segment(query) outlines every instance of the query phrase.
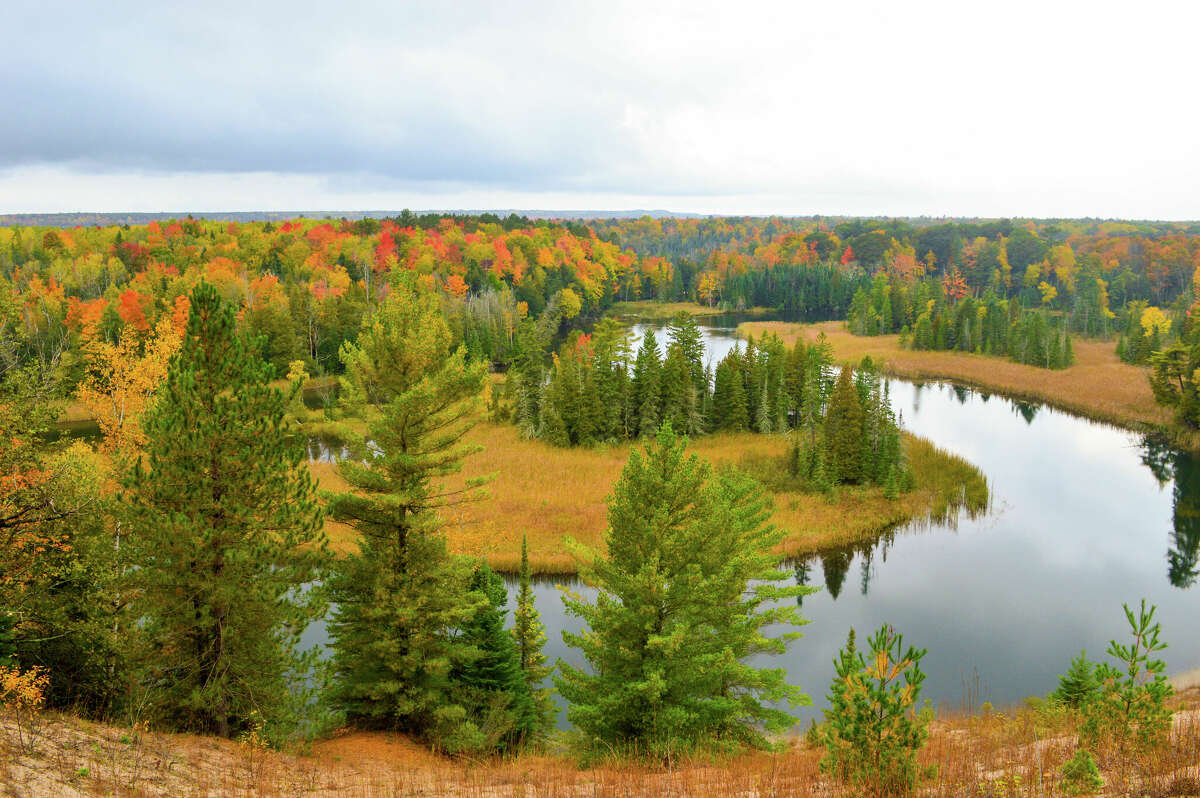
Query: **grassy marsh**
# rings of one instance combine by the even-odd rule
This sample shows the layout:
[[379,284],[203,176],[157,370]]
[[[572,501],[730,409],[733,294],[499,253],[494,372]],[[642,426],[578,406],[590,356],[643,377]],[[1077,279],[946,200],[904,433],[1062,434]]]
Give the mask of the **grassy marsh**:
[[[481,422],[468,436],[484,449],[466,460],[462,473],[448,482],[455,487],[467,478],[493,474],[488,500],[443,510],[450,547],[456,553],[485,557],[495,569],[510,572],[517,570],[522,533],[528,535],[532,570],[544,574],[572,574],[577,568],[563,541],[568,535],[590,546],[601,546],[607,521],[607,498],[635,444],[618,444],[592,449],[563,449],[535,440],[523,440],[513,425]],[[982,473],[965,461],[938,449],[927,441],[906,435],[903,443],[915,470],[917,489],[893,502],[883,498],[881,487],[841,487],[831,500],[817,494],[775,492],[773,523],[788,531],[781,552],[790,556],[869,539],[895,525],[915,518],[942,517],[959,505],[978,510],[987,504],[987,485]],[[782,461],[787,449],[786,437],[745,433],[702,436],[693,441],[691,449],[716,465],[775,459]],[[354,546],[355,534],[352,528],[329,520],[326,527],[334,550],[345,552]],[[324,489],[339,490],[346,488],[331,463],[312,462],[309,467]]]

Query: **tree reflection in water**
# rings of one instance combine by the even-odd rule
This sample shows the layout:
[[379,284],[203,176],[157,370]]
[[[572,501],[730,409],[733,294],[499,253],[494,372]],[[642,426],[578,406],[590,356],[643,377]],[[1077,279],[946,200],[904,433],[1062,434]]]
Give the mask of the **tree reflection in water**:
[[1144,444],[1142,460],[1162,485],[1173,479],[1173,527],[1167,555],[1168,579],[1173,586],[1183,589],[1192,587],[1200,577],[1200,463],[1195,455],[1148,440]]

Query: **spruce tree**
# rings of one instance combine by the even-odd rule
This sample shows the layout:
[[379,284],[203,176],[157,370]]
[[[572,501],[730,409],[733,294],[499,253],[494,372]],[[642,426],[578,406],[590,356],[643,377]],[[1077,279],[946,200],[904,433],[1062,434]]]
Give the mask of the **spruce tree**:
[[662,366],[653,329],[647,328],[636,356],[630,390],[629,428],[638,435],[643,436],[651,434],[658,426],[660,415],[660,376]]
[[863,475],[862,459],[863,449],[863,410],[849,367],[843,367],[840,373],[829,401],[824,424],[824,438],[828,461],[833,464],[836,470],[832,475],[835,482],[859,483]]
[[1060,676],[1058,688],[1052,693],[1051,697],[1074,709],[1080,709],[1095,696],[1098,686],[1095,673],[1095,664],[1090,662],[1087,658],[1086,651],[1081,651],[1079,655],[1071,661],[1071,665],[1066,674]]
[[782,533],[763,524],[769,513],[761,487],[733,471],[713,475],[710,465],[685,451],[687,442],[665,426],[643,451],[633,452],[613,492],[604,556],[573,543],[583,579],[598,590],[594,604],[568,591],[563,600],[569,614],[582,618],[587,628],[578,634],[564,633],[564,642],[581,649],[591,668],[584,670],[560,661],[556,685],[569,703],[568,717],[591,743],[605,745],[638,745],[640,750],[664,752],[680,742],[702,745],[723,740],[765,745],[765,734],[791,726],[791,716],[767,704],[785,699],[794,705],[807,700],[796,687],[786,684],[782,669],[756,669],[743,661],[758,653],[782,653],[796,631],[772,636],[765,630],[773,624],[802,624],[795,606],[782,606],[780,600],[810,592],[809,588],[775,586],[790,576],[776,569],[780,558],[771,553]]
[[688,366],[691,382],[698,390],[704,386],[704,361],[705,347],[703,337],[695,320],[688,312],[680,311],[672,317],[668,325],[668,351],[672,348],[678,348]]
[[174,727],[231,736],[257,716],[277,719],[289,701],[289,680],[307,668],[297,651],[300,633],[325,610],[319,592],[305,589],[322,579],[328,555],[312,479],[301,463],[301,447],[287,437],[285,419],[288,397],[269,385],[273,371],[257,354],[257,343],[238,334],[234,309],[208,284],[203,282],[192,291],[187,331],[156,402],[142,419],[148,444],[124,480],[134,566],[129,575],[136,596],[130,614],[138,620],[138,671],[163,719]]
[[713,410],[714,422],[712,426],[719,429],[735,431],[742,431],[749,428],[749,416],[742,376],[740,372],[741,360],[735,348],[718,364],[714,381]]
[[689,410],[694,398],[693,393],[695,388],[687,359],[681,348],[673,344],[669,349],[662,369],[660,382],[661,400],[661,412],[660,423],[670,423],[674,429],[684,430],[688,429]]
[[507,595],[503,578],[482,562],[476,566],[469,585],[469,590],[485,599],[472,618],[463,625],[458,642],[474,649],[472,658],[459,665],[451,675],[455,688],[455,697],[467,710],[473,732],[470,738],[459,733],[456,745],[460,750],[491,750],[514,747],[533,736],[537,729],[538,721],[529,687],[522,672],[520,654],[511,634],[503,628]]
[[538,737],[550,728],[554,721],[555,708],[549,689],[542,686],[552,669],[545,665],[546,658],[543,650],[546,640],[544,626],[535,605],[535,599],[531,584],[531,572],[528,555],[527,537],[523,535],[518,589],[512,634],[517,647],[520,668],[529,694],[533,701],[535,723],[531,736]]
[[771,434],[774,430],[770,402],[770,395],[767,382],[764,380],[761,387],[755,423],[755,428],[757,432],[764,434]]
[[460,469],[462,459],[478,448],[462,441],[475,420],[486,373],[482,364],[467,364],[463,350],[450,351],[451,335],[434,296],[418,291],[408,275],[400,275],[386,301],[365,322],[356,342],[343,345],[341,356],[347,370],[341,384],[348,409],[365,417],[369,438],[350,436],[352,456],[338,463],[338,471],[352,489],[329,497],[330,512],[359,531],[358,550],[342,560],[330,585],[338,609],[330,626],[335,682],[330,699],[354,723],[410,733],[449,749],[472,737],[467,705],[456,698],[451,674],[475,657],[474,648],[458,639],[458,632],[486,601],[468,590],[470,568],[449,556],[435,510],[450,503],[471,499],[475,481],[456,491],[441,487],[437,480]]

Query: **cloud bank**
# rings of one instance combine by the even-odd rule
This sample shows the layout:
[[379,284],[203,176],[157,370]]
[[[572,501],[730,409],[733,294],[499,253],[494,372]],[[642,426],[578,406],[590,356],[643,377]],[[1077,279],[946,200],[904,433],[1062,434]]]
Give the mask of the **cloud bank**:
[[1194,188],[1200,175],[1199,115],[1190,83],[1200,65],[1192,39],[1200,14],[1191,4],[1009,3],[1000,6],[952,2],[738,3],[281,3],[172,4],[135,1],[117,4],[19,2],[6,11],[9,34],[0,54],[0,80],[9,122],[0,127],[0,211],[328,209],[423,207],[658,207],[701,212],[1200,217]]

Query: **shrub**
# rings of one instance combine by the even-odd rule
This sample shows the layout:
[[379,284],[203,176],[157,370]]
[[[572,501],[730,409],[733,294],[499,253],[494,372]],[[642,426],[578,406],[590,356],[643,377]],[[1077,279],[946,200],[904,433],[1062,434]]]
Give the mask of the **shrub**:
[[1103,787],[1104,783],[1100,776],[1097,764],[1091,753],[1083,749],[1079,749],[1060,769],[1062,791],[1068,795],[1085,795],[1094,793]]
[[13,717],[18,747],[27,754],[33,754],[37,714],[45,701],[45,697],[50,681],[49,674],[42,668],[34,668],[27,671],[21,671],[16,668],[0,667],[0,707],[5,713]]

